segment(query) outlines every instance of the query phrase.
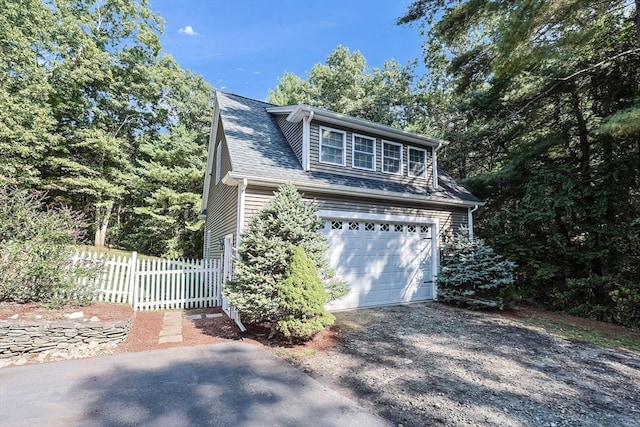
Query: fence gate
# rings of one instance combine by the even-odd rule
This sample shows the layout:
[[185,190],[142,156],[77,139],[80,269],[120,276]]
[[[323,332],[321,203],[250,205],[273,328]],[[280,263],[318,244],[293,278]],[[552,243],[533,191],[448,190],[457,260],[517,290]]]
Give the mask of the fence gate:
[[100,301],[130,304],[136,310],[149,310],[199,308],[221,306],[222,275],[221,260],[215,259],[204,260],[182,259],[173,260],[163,259],[139,259],[136,252],[132,253],[131,257],[119,256],[104,259],[104,255],[93,252],[81,252],[74,257],[74,263],[89,260],[103,263],[102,273],[91,283],[83,283],[83,286],[93,286],[96,290],[96,300]]

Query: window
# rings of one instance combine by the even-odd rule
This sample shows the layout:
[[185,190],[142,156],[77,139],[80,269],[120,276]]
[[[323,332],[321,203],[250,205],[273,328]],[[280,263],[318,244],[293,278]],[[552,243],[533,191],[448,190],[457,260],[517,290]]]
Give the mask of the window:
[[381,224],[380,227],[380,231],[390,231],[389,224]]
[[320,127],[320,162],[333,164],[343,166],[345,165],[345,148],[346,132]]
[[417,148],[409,147],[408,150],[408,175],[415,177],[426,177],[426,150]]
[[382,171],[387,173],[400,174],[402,173],[402,145],[393,142],[383,141],[382,166]]
[[357,222],[349,222],[349,230],[355,231],[359,230],[359,223]]
[[222,141],[220,141],[217,146],[215,156],[215,184],[218,184],[221,178],[221,159],[222,145]]
[[355,168],[370,170],[375,170],[375,139],[360,135],[353,134],[352,141],[352,166]]
[[342,227],[342,222],[338,221],[332,221],[331,224],[331,229],[334,230],[340,230],[344,227]]

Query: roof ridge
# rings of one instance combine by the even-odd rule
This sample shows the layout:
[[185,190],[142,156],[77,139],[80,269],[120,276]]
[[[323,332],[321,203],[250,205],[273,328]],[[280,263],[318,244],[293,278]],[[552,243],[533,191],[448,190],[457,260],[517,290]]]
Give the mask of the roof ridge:
[[216,93],[220,93],[227,96],[245,99],[254,102],[256,102],[264,104],[268,106],[277,106],[277,105],[264,101],[259,100],[245,96],[234,93],[222,91],[223,90],[216,89]]

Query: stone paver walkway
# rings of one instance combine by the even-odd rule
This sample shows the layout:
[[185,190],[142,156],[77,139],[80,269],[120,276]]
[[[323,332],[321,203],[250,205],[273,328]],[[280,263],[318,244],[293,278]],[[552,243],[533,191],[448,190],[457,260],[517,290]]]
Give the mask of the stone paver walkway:
[[159,343],[174,343],[183,341],[182,332],[182,327],[183,315],[182,311],[167,311],[164,315],[162,327],[159,336]]

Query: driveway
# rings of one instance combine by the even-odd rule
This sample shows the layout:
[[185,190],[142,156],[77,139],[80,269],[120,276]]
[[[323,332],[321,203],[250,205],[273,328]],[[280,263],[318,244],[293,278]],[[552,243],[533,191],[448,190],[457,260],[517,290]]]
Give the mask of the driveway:
[[489,313],[472,312],[434,303],[426,303],[337,313],[337,324],[343,338],[342,343],[332,349],[301,361],[299,367],[329,387],[340,390],[396,425],[413,426],[520,426],[640,427],[640,353],[613,349],[566,340],[529,326],[517,319]]
[[11,367],[0,370],[0,423],[1,427],[34,426],[96,426],[316,426],[388,426],[387,422],[365,411],[351,400],[333,391],[256,345],[234,342],[201,346],[176,348],[18,367]]

